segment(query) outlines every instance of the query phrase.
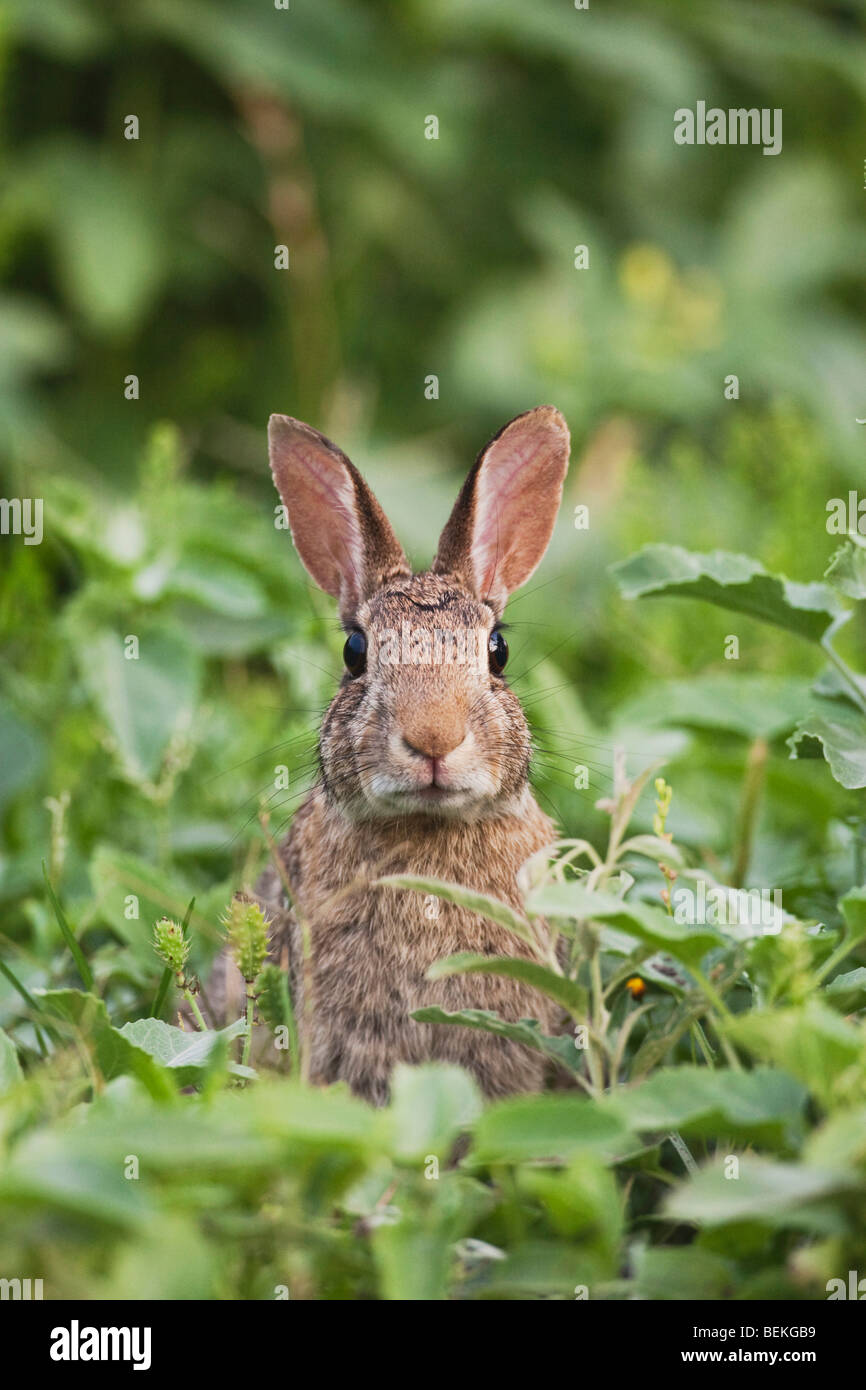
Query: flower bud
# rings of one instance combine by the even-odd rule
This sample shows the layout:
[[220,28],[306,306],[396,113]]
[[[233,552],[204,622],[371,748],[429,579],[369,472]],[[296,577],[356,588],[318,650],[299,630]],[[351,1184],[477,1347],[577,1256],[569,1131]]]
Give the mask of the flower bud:
[[154,929],[154,950],[163,963],[176,975],[182,975],[190,949],[190,943],[185,937],[181,927],[171,919],[163,918],[156,923]]
[[252,983],[259,974],[267,954],[269,922],[259,905],[247,895],[240,893],[235,895],[228,910],[222,919],[227,929],[229,950],[246,983]]

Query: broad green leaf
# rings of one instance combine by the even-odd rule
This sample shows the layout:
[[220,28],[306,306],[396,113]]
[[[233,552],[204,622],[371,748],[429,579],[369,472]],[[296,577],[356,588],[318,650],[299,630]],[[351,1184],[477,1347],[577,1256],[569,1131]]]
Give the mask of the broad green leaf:
[[180,595],[193,600],[229,619],[247,621],[265,616],[267,606],[266,597],[259,584],[247,570],[224,556],[199,552],[185,555],[174,563],[167,559],[156,562],[135,576],[134,587],[137,595],[150,601],[168,594]]
[[681,925],[666,913],[638,902],[628,902],[606,893],[589,891],[576,880],[558,883],[548,883],[533,891],[527,898],[527,911],[555,919],[590,920],[612,925],[631,935],[655,951],[664,951],[687,965],[697,965],[708,951],[726,944],[725,937],[709,928]]
[[866,885],[859,887],[853,888],[839,901],[839,906],[842,913],[846,928],[845,936],[851,946],[866,938]]
[[419,1022],[468,1027],[490,1032],[539,1051],[573,1071],[582,1070],[581,1054],[570,1037],[559,1037],[542,1034],[539,1022],[529,1019],[512,1022],[506,1021],[493,1011],[466,1009],[451,1013],[447,1012],[435,1005],[413,1012],[411,1017]]
[[143,628],[136,634],[139,644],[137,659],[125,657],[124,634],[102,631],[78,636],[77,658],[87,687],[110,732],[115,752],[124,776],[136,784],[155,780],[172,739],[189,729],[197,699],[200,670],[198,657],[187,642],[170,628]]
[[557,1233],[570,1238],[578,1237],[591,1243],[601,1252],[614,1257],[623,1226],[623,1202],[614,1176],[602,1160],[584,1150],[564,1169],[527,1165],[517,1170],[516,1179],[519,1189],[534,1197],[546,1211]]
[[721,551],[697,554],[677,546],[652,544],[626,560],[611,567],[623,596],[629,599],[645,596],[680,596],[702,599],[728,610],[740,612],[795,633],[818,643],[827,630],[846,610],[831,587],[822,583],[802,584],[768,573],[760,563],[745,555]]
[[218,1298],[222,1274],[219,1261],[214,1260],[213,1246],[195,1213],[184,1211],[156,1212],[144,1229],[125,1242],[105,1281],[104,1290],[96,1285],[96,1295],[118,1301],[146,1301],[158,1296],[161,1301],[211,1301]]
[[106,1080],[127,1073],[137,1076],[156,1100],[172,1099],[177,1094],[177,1084],[147,1051],[125,1036],[111,1024],[104,1002],[92,995],[73,990],[50,990],[37,993],[44,1007],[49,1013],[73,1026],[87,1044],[91,1045],[100,1071]]
[[532,1240],[521,1243],[508,1250],[505,1260],[488,1260],[476,1276],[465,1283],[463,1296],[481,1299],[504,1300],[549,1299],[574,1300],[579,1289],[591,1291],[612,1275],[611,1264],[608,1257],[591,1248],[564,1241],[557,1242]]
[[434,963],[427,972],[428,978],[435,979],[461,974],[482,973],[517,979],[539,990],[576,1016],[584,1017],[587,1010],[587,994],[585,989],[571,980],[536,962],[519,958],[490,956],[466,952],[458,953]]
[[[381,1131],[382,1114],[353,1096],[344,1084],[323,1088],[310,1087],[294,1081],[280,1079],[261,1083],[243,1096],[243,1113],[253,1116],[256,1128],[266,1135],[277,1137],[299,1153],[335,1153],[341,1149],[357,1154],[366,1149]],[[230,1094],[219,1097],[220,1104],[214,1113],[233,1111],[238,1097]]]
[[866,1006],[866,967],[858,967],[837,976],[825,987],[825,995],[828,1001],[835,1008],[844,1013],[852,1012]]
[[692,1222],[700,1226],[713,1227],[733,1223],[757,1221],[772,1229],[784,1227],[830,1233],[843,1233],[846,1220],[841,1210],[834,1211],[821,1205],[823,1199],[854,1187],[856,1182],[830,1170],[798,1164],[783,1164],[748,1154],[738,1156],[739,1175],[736,1180],[726,1176],[723,1162],[718,1160],[685,1182],[670,1195],[664,1206],[666,1214],[676,1220]]
[[80,1155],[76,1140],[65,1130],[42,1129],[29,1134],[16,1148],[0,1173],[0,1212],[5,1208],[12,1214],[31,1209],[41,1222],[55,1212],[86,1221],[91,1238],[103,1229],[113,1230],[142,1227],[153,1216],[144,1183],[126,1180],[123,1168],[123,1155],[136,1150],[115,1138],[114,1153],[104,1157],[93,1154]]
[[372,1248],[381,1279],[381,1296],[388,1301],[439,1301],[447,1298],[456,1269],[454,1245],[462,1233],[472,1227],[488,1204],[487,1196],[480,1184],[464,1175],[440,1174],[439,1180],[427,1182],[421,1179],[421,1192],[412,1200],[408,1193],[394,1213],[394,1219],[375,1224],[372,1235]]
[[800,722],[794,732],[787,741],[792,758],[814,756],[816,746],[823,754],[835,780],[848,789],[866,788],[866,715],[845,700],[829,699],[816,695],[812,699],[812,709]]
[[806,713],[809,703],[809,682],[795,677],[743,672],[739,673],[709,673],[684,680],[653,683],[649,690],[630,701],[618,711],[618,723],[636,728],[671,725],[724,730],[751,739],[759,737],[774,739],[791,730]]
[[[228,1042],[244,1034],[246,1030],[246,1019],[240,1018],[222,1030],[212,1031],[188,1032],[168,1024],[155,1017],[148,1017],[124,1024],[117,1032],[157,1060],[162,1066],[178,1071],[178,1085],[187,1086],[200,1079],[215,1048],[222,1042]],[[252,1079],[257,1074],[250,1068],[229,1060],[226,1068],[233,1074]]]
[[621,847],[623,853],[635,853],[659,863],[663,863],[667,866],[679,869],[684,865],[684,857],[681,849],[672,841],[665,840],[651,834],[637,834],[628,838]]
[[388,1113],[393,1135],[392,1151],[399,1160],[420,1160],[429,1154],[437,1154],[443,1162],[447,1160],[451,1144],[459,1133],[478,1117],[482,1109],[481,1097],[474,1079],[460,1067],[434,1063],[415,1067],[399,1064],[394,1071],[391,1084],[392,1098]]
[[852,1166],[861,1170],[861,1177],[866,1176],[866,1106],[862,1105],[853,1109],[847,1108],[831,1116],[809,1135],[804,1145],[803,1156],[804,1161],[814,1166],[829,1169],[836,1169],[850,1176]]
[[824,576],[848,597],[857,600],[866,599],[866,543],[863,538],[858,536],[855,540],[846,541],[833,555]]
[[697,1300],[717,1300],[732,1296],[736,1292],[737,1272],[735,1262],[691,1244],[687,1246],[673,1247],[638,1245],[632,1252],[635,1291],[641,1299],[686,1301]]
[[520,1097],[496,1103],[486,1110],[476,1125],[474,1143],[467,1162],[477,1165],[492,1165],[542,1159],[565,1161],[576,1154],[587,1151],[612,1160],[626,1156],[641,1147],[634,1133],[616,1113],[587,1099],[562,1095],[546,1094]]
[[2,773],[0,780],[0,810],[23,789],[35,782],[45,761],[45,741],[41,734],[33,727],[22,719],[14,707],[4,698],[0,696],[0,766]]
[[441,880],[408,874],[387,875],[376,880],[374,886],[411,890],[435,896],[468,909],[506,928],[530,944],[534,944],[534,939],[527,923],[512,907],[486,894]]
[[160,285],[165,264],[166,239],[158,220],[158,199],[154,198],[148,182],[139,179],[128,161],[111,163],[107,151],[85,155],[76,148],[57,161],[53,171],[53,190],[56,201],[55,252],[68,295],[78,312],[99,333],[122,334],[138,325]]
[[606,1103],[632,1129],[639,1132],[674,1130],[699,1137],[730,1137],[738,1140],[778,1143],[789,1130],[801,1125],[808,1093],[800,1083],[783,1072],[764,1067],[738,1072],[684,1065],[661,1070],[636,1087],[620,1087]]
[[801,1007],[758,1010],[737,1016],[726,1028],[731,1038],[754,1055],[774,1063],[798,1079],[823,1103],[829,1106],[836,1100],[862,1097],[866,1092],[866,1046],[860,1031],[815,998]]

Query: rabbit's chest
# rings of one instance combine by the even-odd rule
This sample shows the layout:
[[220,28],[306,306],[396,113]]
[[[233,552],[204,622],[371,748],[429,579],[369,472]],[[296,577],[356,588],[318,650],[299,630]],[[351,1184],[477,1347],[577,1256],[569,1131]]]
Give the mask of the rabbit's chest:
[[486,956],[516,956],[518,944],[511,933],[448,902],[415,894],[388,895],[366,914],[341,916],[313,934],[313,971],[317,1008],[360,1022],[371,1021],[384,1038],[402,1034],[417,1037],[419,1026],[411,1017],[413,1011],[433,1004],[452,1012],[464,1008],[493,1009],[511,1021],[531,1015],[549,1024],[550,1003],[534,989],[516,980],[493,974],[453,974],[430,979],[428,972],[439,960],[463,952]]
[[489,973],[466,973],[429,977],[432,965],[461,951],[484,956],[522,957],[527,949],[512,933],[458,905],[410,890],[375,886],[372,880],[395,869],[435,879],[459,882],[518,906],[516,870],[523,861],[551,838],[551,825],[531,801],[526,816],[493,833],[482,827],[429,834],[416,855],[397,855],[403,843],[360,841],[313,805],[296,833],[290,869],[300,911],[309,925],[311,950],[306,979],[313,997],[300,1013],[307,1022],[312,1078],[321,1084],[345,1079],[356,1092],[377,1103],[385,1102],[394,1065],[441,1059],[469,1069],[489,1096],[539,1089],[545,1064],[538,1053],[487,1032],[462,1026],[421,1022],[412,1015],[431,1006],[452,1014],[467,1009],[491,1011],[506,1021],[537,1018],[544,1032],[556,1032],[559,1011],[547,998],[519,980]]

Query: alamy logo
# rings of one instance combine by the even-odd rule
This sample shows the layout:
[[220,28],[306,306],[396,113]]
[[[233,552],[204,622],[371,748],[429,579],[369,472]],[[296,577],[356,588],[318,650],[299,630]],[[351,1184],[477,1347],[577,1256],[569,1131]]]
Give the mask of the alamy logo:
[[844,1279],[839,1277],[828,1280],[825,1287],[828,1295],[828,1301],[843,1300],[851,1300],[862,1301],[866,1300],[866,1278],[861,1279],[857,1270],[849,1270],[847,1285]]
[[778,155],[782,149],[782,109],[733,108],[726,110],[714,107],[707,109],[706,101],[697,101],[695,112],[688,108],[678,108],[674,114],[674,142],[680,145],[762,144],[764,155]]
[[80,1327],[79,1320],[73,1319],[69,1327],[55,1327],[51,1333],[50,1358],[57,1361],[132,1361],[134,1370],[148,1370],[151,1364],[151,1327],[100,1327],[88,1326]]
[[754,929],[759,929],[762,934],[779,934],[786,919],[782,904],[782,895],[780,889],[737,889],[727,886],[709,885],[702,879],[693,886],[679,883],[671,895],[671,907],[674,920],[681,925],[705,925],[724,926],[734,930],[734,934],[751,935]]
[[850,490],[846,498],[832,498],[826,503],[827,517],[826,528],[829,534],[853,534],[866,536],[866,497],[861,498],[855,490]]
[[19,498],[0,498],[0,535],[24,535],[24,545],[39,545],[43,537],[43,499]]
[[383,665],[468,665],[484,671],[488,667],[490,637],[487,628],[413,628],[404,619],[400,630],[384,627],[376,638],[378,661]]
[[43,1299],[43,1279],[19,1278],[0,1278],[0,1300],[21,1300],[26,1301]]

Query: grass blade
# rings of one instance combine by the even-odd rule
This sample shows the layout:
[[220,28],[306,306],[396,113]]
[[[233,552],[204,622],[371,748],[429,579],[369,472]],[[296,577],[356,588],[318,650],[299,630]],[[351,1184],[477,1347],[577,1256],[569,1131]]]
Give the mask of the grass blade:
[[93,974],[84,954],[68,922],[50,881],[44,860],[42,866],[43,875],[52,907],[62,934],[72,954],[80,977],[86,991],[90,992],[93,988]]

